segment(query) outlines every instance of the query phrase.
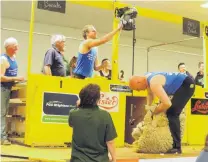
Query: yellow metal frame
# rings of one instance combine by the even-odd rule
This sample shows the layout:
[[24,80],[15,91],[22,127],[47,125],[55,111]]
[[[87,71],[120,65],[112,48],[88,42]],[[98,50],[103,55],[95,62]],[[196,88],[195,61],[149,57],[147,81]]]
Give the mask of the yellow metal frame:
[[31,78],[30,76],[31,72],[32,56],[33,40],[34,25],[35,11],[35,6],[37,1],[34,1],[32,0],[31,9],[30,26],[29,36],[29,40],[28,55],[28,60],[27,77],[28,81],[27,82],[27,91],[26,95],[27,93],[26,102],[26,112],[25,110],[26,116],[26,120],[25,137],[25,141],[27,141],[27,136],[28,138],[27,134],[29,134],[26,132],[30,132],[30,125],[28,124],[29,122],[29,118],[31,103],[28,97],[30,96],[28,94],[32,93],[31,92],[31,88],[30,90],[29,86],[31,83]]
[[[93,79],[79,80],[66,78],[54,77],[39,75],[31,74],[31,68],[32,50],[33,46],[32,44],[33,40],[35,8],[36,1],[32,1],[31,17],[30,28],[29,40],[28,59],[28,81],[27,85],[26,118],[25,144],[32,146],[39,145],[58,145],[64,141],[71,141],[72,130],[66,125],[45,124],[41,123],[42,111],[42,95],[44,91],[50,91],[63,93],[67,93],[69,88],[71,93],[78,93],[81,87],[82,87],[88,83],[98,83],[102,87],[102,91],[107,92],[109,91],[109,84],[121,84],[118,80],[118,33],[113,39],[113,49],[112,62],[113,60],[112,69],[112,80],[110,81],[100,79]],[[191,144],[203,144],[202,136],[200,136],[200,140],[195,136],[192,135],[196,133],[193,127],[200,129],[203,135],[208,132],[207,128],[200,123],[207,123],[208,116],[193,116],[190,114],[190,110],[187,110],[187,115],[188,120],[184,138],[185,142]],[[126,104],[126,96],[131,94],[125,93],[120,93],[119,98],[120,96],[120,105],[118,113],[111,113],[113,120],[117,130],[119,136],[116,141],[116,146],[124,146],[125,115]],[[139,12],[139,15],[155,19],[177,24],[182,24],[182,17],[180,16],[168,13],[141,8],[136,6]],[[106,1],[88,1],[78,0],[80,1],[67,0],[71,3],[74,3],[102,9],[113,10],[117,7],[132,6],[127,4],[118,2]],[[208,40],[204,33],[204,54],[206,62],[208,62]],[[208,89],[197,89],[195,97],[196,96],[204,98],[204,93]],[[63,81],[64,88],[62,89],[53,85],[58,85],[61,80]],[[114,16],[113,24],[113,28],[117,28],[118,22]],[[146,94],[137,93],[133,93],[139,96],[143,96]],[[63,134],[61,137],[56,135],[57,131],[59,134]],[[69,85],[76,85],[80,88],[77,88]],[[207,76],[206,79],[206,85],[208,85]],[[208,67],[206,64],[206,71],[208,71]],[[201,22],[201,26],[206,23]],[[190,104],[188,104],[188,108],[190,109]]]
[[[118,55],[119,51],[118,53],[119,43],[119,33],[117,33],[113,38],[113,46],[112,50],[113,48],[112,55],[112,79],[113,81],[118,80]],[[119,23],[118,19],[114,18],[113,23],[113,29],[116,29],[117,28]],[[117,6],[117,2],[115,2],[113,8],[115,10]]]
[[[139,12],[139,16],[147,17],[150,18],[165,21],[176,24],[182,24],[183,20],[183,18],[182,16],[169,13],[160,11],[152,10],[153,9],[142,8],[138,6],[134,6],[135,7],[136,7]],[[97,0],[86,1],[80,0],[66,0],[72,3],[81,4],[79,5],[84,5],[92,7],[94,7],[102,9],[113,10],[114,8],[114,3],[116,3],[116,5],[119,9],[120,8],[127,6],[131,6],[130,7],[134,5],[123,3],[122,3],[118,1],[114,2],[109,0],[104,1],[100,0],[101,1]],[[203,24],[203,22],[200,23]]]
[[[208,115],[192,115],[191,112],[191,101],[189,101],[186,106],[186,116],[187,116],[186,120],[185,133],[182,142],[191,145],[195,145],[197,144],[204,145],[206,135],[208,134],[208,125],[207,127],[208,119]],[[205,92],[208,92],[208,89],[205,89],[199,86],[196,86],[195,93],[192,98],[203,99],[205,99]]]
[[203,33],[203,48],[204,62],[206,66],[205,68],[204,75],[205,73],[204,78],[205,84],[205,88],[208,89],[208,64],[207,66],[208,60],[208,37],[205,32],[206,28],[206,25],[208,28],[208,22],[206,23],[204,23],[204,27],[203,30],[204,28]]

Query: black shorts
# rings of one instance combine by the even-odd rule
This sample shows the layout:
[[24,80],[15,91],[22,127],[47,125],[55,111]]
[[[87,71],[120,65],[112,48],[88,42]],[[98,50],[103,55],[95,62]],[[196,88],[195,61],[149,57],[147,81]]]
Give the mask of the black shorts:
[[175,93],[173,96],[173,97],[171,101],[172,102],[172,106],[167,110],[167,113],[173,113],[179,115],[187,103],[194,93],[195,89],[195,83],[193,79],[189,76],[187,76],[180,87]]

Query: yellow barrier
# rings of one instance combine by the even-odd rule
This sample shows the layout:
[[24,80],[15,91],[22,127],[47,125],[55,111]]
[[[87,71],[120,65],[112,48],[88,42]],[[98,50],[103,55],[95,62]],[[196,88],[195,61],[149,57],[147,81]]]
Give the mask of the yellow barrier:
[[[43,93],[46,92],[67,93],[74,94],[78,94],[81,88],[85,85],[89,83],[96,83],[100,85],[102,92],[110,92],[109,88],[111,84],[120,84],[118,83],[99,78],[95,79],[89,79],[83,80],[67,78],[53,77],[46,76],[40,75],[30,75],[30,83],[27,88],[28,88],[30,92],[27,96],[27,103],[31,103],[27,107],[27,117],[25,137],[25,144],[32,146],[57,146],[63,146],[65,142],[71,142],[72,133],[72,129],[68,125],[68,123],[45,123],[42,121],[43,113]],[[186,129],[184,134],[183,143],[192,144],[203,144],[205,135],[208,131],[207,123],[208,123],[208,115],[195,115],[191,114],[191,102],[188,102],[186,110],[187,114],[187,118]],[[126,105],[126,96],[130,96],[130,93],[119,93],[119,108],[118,112],[112,112],[111,114],[118,134],[118,138],[116,140],[116,146],[119,147],[124,146],[124,142]],[[208,91],[199,87],[196,87],[196,91],[193,98],[197,98],[201,99],[205,98],[204,94]],[[140,93],[135,92],[133,96],[146,96],[146,92]],[[60,88],[60,81],[62,81],[62,88]]]
[[[57,123],[45,123],[42,121],[43,109],[43,93],[46,92],[67,93],[74,94],[78,94],[83,86],[89,83],[96,83],[100,85],[102,92],[109,92],[110,84],[115,84],[117,83],[104,79],[88,79],[84,80],[74,79],[68,78],[54,77],[39,75],[33,75],[31,74],[29,78],[30,82],[28,86],[29,92],[27,95],[27,103],[29,103],[26,109],[27,114],[25,138],[25,144],[32,146],[36,146],[43,145],[41,146],[60,145],[64,145],[64,142],[71,142],[72,130],[68,125],[68,123],[63,124]],[[124,146],[124,137],[125,123],[126,95],[132,95],[129,93],[118,93],[119,97],[119,108],[118,112],[112,112],[111,114],[118,133],[118,137],[116,141],[116,146]],[[62,81],[62,88],[60,88],[60,81]]]
[[[191,101],[189,101],[188,105],[187,103],[187,108],[186,113],[187,111],[187,117],[186,122],[187,120],[186,133],[186,137],[183,138],[187,138],[187,144],[192,145],[204,145],[205,139],[205,137],[208,133],[208,115],[202,115],[192,114],[191,111],[191,107],[193,110],[194,105],[191,106]],[[196,88],[194,96],[193,95],[192,99],[206,99],[205,96],[205,92],[208,92],[208,89],[204,89],[198,86],[196,86]]]

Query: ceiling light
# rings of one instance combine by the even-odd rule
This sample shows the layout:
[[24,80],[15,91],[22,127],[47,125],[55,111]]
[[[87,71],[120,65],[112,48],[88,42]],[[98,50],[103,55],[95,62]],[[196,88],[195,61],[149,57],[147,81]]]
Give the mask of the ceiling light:
[[208,2],[206,3],[205,3],[201,5],[199,5],[203,8],[208,8]]

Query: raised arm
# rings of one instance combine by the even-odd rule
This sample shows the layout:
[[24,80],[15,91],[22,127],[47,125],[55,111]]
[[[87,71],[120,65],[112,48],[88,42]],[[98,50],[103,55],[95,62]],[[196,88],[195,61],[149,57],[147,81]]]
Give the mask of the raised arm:
[[95,47],[103,44],[111,40],[116,33],[122,29],[122,24],[120,24],[117,29],[116,29],[100,38],[101,39],[89,39],[88,42],[87,40],[85,45],[90,49],[93,47]]

